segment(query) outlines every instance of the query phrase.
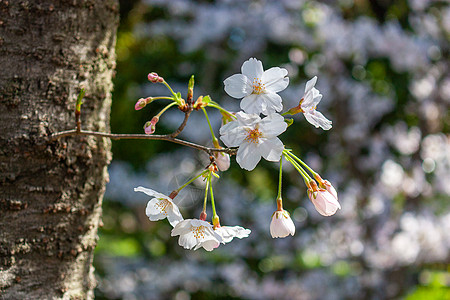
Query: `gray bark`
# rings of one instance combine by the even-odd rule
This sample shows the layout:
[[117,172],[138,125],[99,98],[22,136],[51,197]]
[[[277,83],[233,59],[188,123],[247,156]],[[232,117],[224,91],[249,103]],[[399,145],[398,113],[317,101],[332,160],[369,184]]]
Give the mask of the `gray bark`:
[[76,97],[82,86],[86,89],[81,119],[84,129],[108,131],[115,54],[114,50],[119,8],[116,0],[64,0],[8,1],[0,0],[0,243],[0,299],[92,299],[95,285],[92,262],[98,227],[101,222],[101,203],[107,177],[107,165],[111,158],[109,140],[90,137],[74,137],[51,142],[47,138],[51,133],[74,128],[74,110]]

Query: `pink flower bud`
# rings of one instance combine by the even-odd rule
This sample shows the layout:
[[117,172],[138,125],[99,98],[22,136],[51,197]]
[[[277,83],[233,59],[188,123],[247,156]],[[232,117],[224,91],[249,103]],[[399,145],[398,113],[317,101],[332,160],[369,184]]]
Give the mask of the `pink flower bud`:
[[229,169],[230,165],[230,155],[222,152],[214,152],[215,162],[220,171],[224,172],[225,171]]
[[309,198],[312,202],[319,213],[324,216],[330,216],[335,214],[338,209],[342,209],[336,197],[325,189],[319,188],[315,191],[311,189],[308,189],[308,194]]
[[156,128],[156,124],[159,120],[159,117],[155,117],[157,116],[153,117],[151,121],[146,122],[144,126],[144,130],[146,134],[153,134],[155,132]]
[[149,135],[154,133],[156,129],[156,126],[150,121],[149,121],[145,123],[144,128],[145,134],[149,134]]
[[144,98],[140,98],[136,103],[135,106],[135,110],[139,110],[145,107],[147,103],[146,102]]
[[202,211],[199,218],[200,220],[205,221],[207,216],[206,212],[204,211]]
[[153,72],[148,74],[148,79],[149,81],[154,83],[158,82],[160,78],[162,79],[157,73]]
[[136,102],[135,106],[135,110],[139,110],[145,107],[145,106],[153,101],[153,99],[152,97],[148,97],[146,98],[141,98]]
[[293,236],[295,233],[295,226],[288,212],[282,209],[283,210],[278,210],[274,212],[270,226],[270,232],[272,237],[275,238],[283,238],[288,236],[289,234]]

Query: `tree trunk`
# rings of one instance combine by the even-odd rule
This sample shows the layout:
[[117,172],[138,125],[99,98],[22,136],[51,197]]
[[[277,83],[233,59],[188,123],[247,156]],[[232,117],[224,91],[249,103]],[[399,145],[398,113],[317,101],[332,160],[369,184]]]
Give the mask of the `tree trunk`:
[[118,4],[116,0],[36,0],[30,1],[0,0],[0,235],[0,299],[92,299],[95,285],[92,262],[101,214],[101,204],[107,178],[107,165],[111,158],[109,140],[91,137],[73,137],[50,142],[48,136],[54,132],[75,128],[74,110],[76,98],[81,88],[86,89],[81,119],[84,129],[108,131],[113,71],[115,64],[114,46],[118,21]]

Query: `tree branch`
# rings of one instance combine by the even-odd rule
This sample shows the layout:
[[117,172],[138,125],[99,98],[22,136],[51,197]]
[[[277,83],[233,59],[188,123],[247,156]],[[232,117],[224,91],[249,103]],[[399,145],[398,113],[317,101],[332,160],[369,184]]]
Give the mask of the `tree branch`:
[[157,140],[162,140],[172,142],[206,152],[210,155],[215,152],[222,152],[226,153],[230,155],[235,155],[238,149],[228,148],[213,148],[207,147],[197,144],[176,138],[172,136],[174,134],[162,135],[156,135],[134,134],[119,134],[107,133],[91,131],[87,131],[83,130],[77,131],[77,129],[73,129],[69,130],[55,133],[50,136],[50,140],[54,140],[65,137],[72,136],[93,136],[109,138],[114,140],[127,139]]

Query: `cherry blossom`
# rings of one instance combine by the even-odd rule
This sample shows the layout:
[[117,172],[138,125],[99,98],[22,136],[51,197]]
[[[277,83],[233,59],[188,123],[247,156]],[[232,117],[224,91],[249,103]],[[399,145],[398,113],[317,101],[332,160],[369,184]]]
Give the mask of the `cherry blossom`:
[[283,238],[288,236],[289,234],[293,236],[295,233],[295,226],[288,212],[282,209],[274,212],[270,226],[270,232],[272,237],[275,238]]
[[271,113],[279,112],[283,109],[281,97],[276,93],[285,89],[289,83],[288,72],[285,68],[274,67],[264,71],[262,62],[254,58],[251,58],[244,62],[241,68],[241,74],[235,74],[224,80],[224,88],[227,94],[234,98],[243,98],[240,104],[241,109],[250,114],[258,114],[262,113],[268,115]]
[[324,130],[328,130],[332,128],[332,122],[329,120],[321,113],[316,110],[317,106],[321,100],[322,96],[318,90],[314,87],[317,81],[317,76],[315,76],[306,83],[304,96],[300,102],[299,107],[300,105],[300,110],[304,115],[306,119],[309,123],[313,125],[317,128],[321,127]]
[[187,249],[192,249],[196,250],[202,247],[207,251],[211,251],[219,246],[223,241],[222,237],[213,230],[213,226],[209,223],[205,221],[196,219],[187,219],[180,222],[172,229],[171,236],[180,236],[178,241],[179,245]]
[[226,124],[220,129],[221,139],[228,147],[239,147],[237,152],[236,159],[241,168],[245,169],[250,171],[254,169],[262,157],[269,161],[279,161],[284,147],[283,143],[276,137],[286,130],[287,125],[281,115],[274,113],[262,119],[257,114],[247,114],[239,111],[236,115],[237,119]]
[[170,197],[150,189],[139,186],[133,190],[136,192],[142,192],[152,197],[153,197],[148,203],[146,209],[146,214],[151,221],[155,221],[163,219],[167,217],[168,221],[172,226],[176,226],[183,218],[177,206]]

